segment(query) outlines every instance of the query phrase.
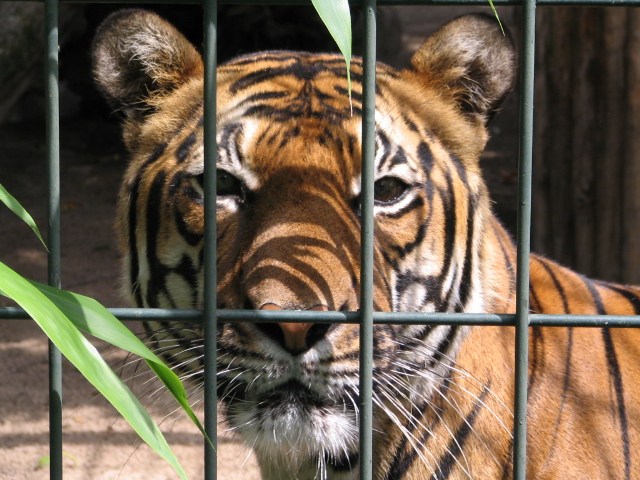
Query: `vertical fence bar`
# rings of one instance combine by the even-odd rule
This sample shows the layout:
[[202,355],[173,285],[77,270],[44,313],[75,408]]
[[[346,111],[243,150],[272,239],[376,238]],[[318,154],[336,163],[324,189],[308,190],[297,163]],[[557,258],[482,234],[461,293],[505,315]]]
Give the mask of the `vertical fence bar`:
[[360,404],[360,421],[359,440],[360,456],[359,460],[361,480],[369,480],[373,477],[372,458],[373,453],[372,440],[372,381],[373,359],[373,247],[374,220],[373,215],[374,200],[373,191],[374,182],[375,128],[375,97],[376,37],[376,0],[365,0],[363,7],[364,22],[363,83],[362,144],[361,209],[362,214],[361,247],[360,358],[360,378],[359,382]]
[[[60,267],[60,179],[59,156],[59,105],[58,72],[58,0],[45,0],[45,27],[46,45],[45,70],[46,112],[45,110],[48,180],[48,231],[47,240],[49,252],[48,261],[48,279],[49,285],[60,288],[61,284]],[[62,480],[63,475],[62,456],[62,357],[60,351],[49,341],[49,421],[50,443],[50,479],[55,480]]]
[[534,67],[535,51],[535,0],[523,0],[523,18],[521,66],[520,129],[519,173],[518,186],[517,258],[516,354],[514,449],[514,480],[526,480],[527,394],[528,374],[529,314],[529,267],[530,245],[533,136]]
[[216,184],[217,145],[216,134],[216,97],[217,31],[217,0],[204,0],[204,56],[205,70],[203,99],[204,97],[204,124],[203,128],[204,156],[204,186],[205,190],[204,201],[205,229],[204,287],[205,351],[204,359],[205,377],[204,384],[205,406],[205,429],[214,446],[205,443],[205,480],[216,480],[217,476],[217,326],[217,239],[216,204],[217,193]]

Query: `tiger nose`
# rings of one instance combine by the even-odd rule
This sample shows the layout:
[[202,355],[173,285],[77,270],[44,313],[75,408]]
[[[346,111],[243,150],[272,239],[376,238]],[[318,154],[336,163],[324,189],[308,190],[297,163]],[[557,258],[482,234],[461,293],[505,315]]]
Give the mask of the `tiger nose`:
[[[278,323],[274,324],[258,324],[259,327],[273,339],[282,345],[281,346],[294,355],[302,353],[308,350],[318,341],[323,338],[328,330],[330,325],[307,323]],[[262,306],[260,310],[283,310],[280,306],[269,303]],[[320,304],[309,309],[315,311],[329,311],[328,307]]]

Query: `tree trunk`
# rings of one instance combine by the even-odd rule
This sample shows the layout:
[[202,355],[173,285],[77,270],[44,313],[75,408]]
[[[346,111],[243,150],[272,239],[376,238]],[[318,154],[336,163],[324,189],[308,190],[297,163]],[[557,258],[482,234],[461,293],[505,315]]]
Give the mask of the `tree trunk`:
[[538,26],[534,164],[534,199],[532,245],[535,250],[593,277],[629,283],[640,283],[640,10],[631,8],[560,8],[539,8]]

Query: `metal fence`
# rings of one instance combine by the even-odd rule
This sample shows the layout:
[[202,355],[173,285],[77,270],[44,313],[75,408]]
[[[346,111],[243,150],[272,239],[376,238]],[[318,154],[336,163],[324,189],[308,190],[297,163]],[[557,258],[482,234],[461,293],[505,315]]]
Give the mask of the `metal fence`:
[[[349,323],[360,323],[360,479],[372,479],[372,395],[373,323],[414,324],[483,325],[516,326],[516,365],[513,479],[526,479],[526,429],[529,326],[640,327],[640,316],[539,315],[529,313],[529,277],[533,128],[535,13],[537,5],[594,6],[638,6],[640,0],[493,0],[494,5],[520,6],[522,11],[520,66],[520,145],[518,169],[517,274],[517,313],[503,315],[489,314],[387,313],[373,311],[373,183],[376,38],[376,5],[487,5],[487,0],[360,0],[350,2],[363,8],[364,26],[363,130],[361,284],[361,307],[359,312],[302,312],[217,310],[216,301],[216,222],[210,221],[205,224],[205,290],[214,294],[205,296],[204,311],[130,308],[109,309],[120,320],[166,319],[179,320],[202,320],[205,324],[205,426],[215,444],[217,425],[216,371],[216,333],[218,321]],[[39,0],[44,2],[46,43],[46,131],[49,196],[48,207],[49,284],[60,288],[60,202],[58,64],[58,0]],[[143,0],[143,3],[202,3],[204,8],[205,111],[204,126],[205,172],[205,218],[215,218],[216,132],[215,118],[217,4],[268,4],[309,5],[310,0]],[[55,346],[50,345],[50,444],[51,456],[50,479],[62,480],[62,380],[61,355]],[[217,478],[215,449],[205,445],[205,480],[213,480]],[[25,318],[20,308],[0,307],[0,319]],[[127,3],[127,0],[105,0],[110,3]],[[69,0],[88,4],[94,0]]]

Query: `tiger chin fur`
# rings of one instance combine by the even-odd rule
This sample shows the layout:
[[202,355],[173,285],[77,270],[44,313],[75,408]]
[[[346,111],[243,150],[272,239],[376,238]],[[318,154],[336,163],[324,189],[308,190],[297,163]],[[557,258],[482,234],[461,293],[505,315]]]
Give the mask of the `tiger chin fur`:
[[[351,68],[353,111],[348,98],[343,59],[337,55],[279,51],[247,55],[220,66],[217,73],[218,173],[217,197],[219,308],[356,311],[359,306],[360,244],[361,62],[355,58]],[[493,215],[478,161],[488,138],[486,125],[512,87],[516,70],[514,44],[491,17],[470,14],[448,23],[426,41],[403,72],[378,64],[376,105],[374,303],[376,311],[509,313],[514,311],[515,249],[511,239]],[[198,53],[173,27],[153,13],[129,9],[111,15],[98,30],[92,49],[96,82],[116,110],[122,111],[124,139],[131,156],[121,189],[116,225],[124,257],[124,284],[133,303],[143,307],[200,308],[203,303],[203,63]],[[378,480],[455,479],[511,479],[513,439],[514,332],[512,328],[378,325],[374,326],[374,478]],[[256,453],[263,479],[354,479],[358,477],[358,325],[222,323],[218,333],[219,396],[228,423]],[[631,392],[640,375],[640,330],[625,329],[532,328],[530,348],[528,479],[640,479],[640,409]],[[639,314],[640,289],[589,280],[544,258],[531,255],[531,310],[542,313]],[[198,381],[202,375],[202,330],[197,326],[149,321],[145,326],[158,351],[181,373]]]

